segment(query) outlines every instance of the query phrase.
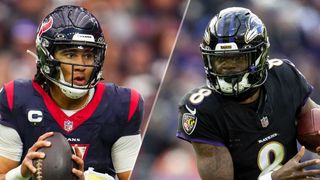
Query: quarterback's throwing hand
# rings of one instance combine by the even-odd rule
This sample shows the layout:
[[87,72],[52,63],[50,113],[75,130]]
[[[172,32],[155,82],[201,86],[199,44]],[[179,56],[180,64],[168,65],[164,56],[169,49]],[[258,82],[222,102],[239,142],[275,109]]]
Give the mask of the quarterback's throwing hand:
[[272,180],[279,180],[296,179],[300,180],[301,179],[318,179],[320,180],[320,178],[316,178],[313,176],[320,175],[320,170],[304,170],[304,168],[310,166],[320,164],[320,159],[316,159],[310,160],[303,162],[299,162],[304,155],[305,151],[305,147],[303,146],[302,146],[298,153],[284,165],[278,170],[272,173]]
[[35,159],[40,158],[44,158],[45,156],[46,155],[42,152],[37,152],[38,149],[44,147],[49,147],[51,144],[51,142],[44,140],[53,135],[53,132],[47,132],[39,137],[37,141],[37,142],[34,143],[32,147],[30,147],[27,154],[22,162],[21,167],[21,175],[24,177],[29,177],[31,174],[36,172],[36,168],[33,165],[32,160]]

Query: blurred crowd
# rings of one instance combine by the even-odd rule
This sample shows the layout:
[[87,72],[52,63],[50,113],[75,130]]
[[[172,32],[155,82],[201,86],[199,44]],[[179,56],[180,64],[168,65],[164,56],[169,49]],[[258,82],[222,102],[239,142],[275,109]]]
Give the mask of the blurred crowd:
[[143,129],[145,127],[153,101],[161,79],[177,34],[185,4],[183,0],[68,0],[67,2],[62,0],[0,0],[0,86],[9,81],[20,78],[27,79],[32,79],[36,71],[35,59],[25,51],[28,50],[35,52],[35,44],[36,32],[39,24],[45,16],[55,8],[61,5],[70,4],[83,6],[93,13],[97,18],[102,26],[107,43],[107,49],[105,61],[103,69],[105,82],[111,82],[136,89],[144,96],[146,108]]
[[[257,0],[191,0],[187,12],[182,28],[178,36],[178,40],[171,59],[170,64],[163,83],[159,97],[156,103],[142,148],[142,152],[137,163],[140,163],[142,168],[138,169],[138,165],[135,171],[140,170],[142,175],[138,179],[144,179],[142,178],[153,180],[195,180],[200,179],[196,170],[195,154],[189,144],[176,138],[175,135],[177,126],[178,104],[181,97],[190,90],[201,85],[205,84],[205,74],[200,52],[199,45],[202,40],[204,29],[211,18],[223,8],[234,6],[240,6],[249,8],[260,17],[267,27],[271,46],[269,52],[270,58],[277,58],[290,59],[305,76],[308,81],[313,85],[314,89],[311,96],[318,103],[320,103],[320,7],[320,0],[284,0],[280,1],[274,0],[263,1]],[[304,158],[317,155],[309,153]]]

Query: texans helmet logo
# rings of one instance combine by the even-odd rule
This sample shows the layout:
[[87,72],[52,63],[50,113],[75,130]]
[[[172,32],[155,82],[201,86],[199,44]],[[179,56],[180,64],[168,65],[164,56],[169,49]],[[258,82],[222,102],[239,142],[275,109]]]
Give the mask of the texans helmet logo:
[[42,34],[47,31],[51,28],[53,24],[53,21],[52,16],[51,18],[50,16],[48,21],[44,21],[41,26],[38,32],[38,36],[41,37]]

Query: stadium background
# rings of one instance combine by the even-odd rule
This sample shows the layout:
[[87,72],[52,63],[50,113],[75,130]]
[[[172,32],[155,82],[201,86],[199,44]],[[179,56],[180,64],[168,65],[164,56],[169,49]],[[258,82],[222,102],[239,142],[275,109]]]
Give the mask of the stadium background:
[[[185,93],[194,88],[205,83],[205,75],[199,48],[199,43],[201,42],[204,30],[209,20],[221,9],[232,6],[241,6],[249,8],[260,17],[267,27],[271,45],[269,53],[270,58],[286,58],[292,60],[296,66],[305,76],[314,87],[312,96],[315,101],[320,103],[320,13],[320,0],[270,0],[266,1],[254,0],[191,0],[189,8],[176,44],[170,64],[158,99],[154,110],[151,117],[150,122],[143,144],[140,156],[137,162],[135,172],[140,174],[133,179],[168,180],[195,180],[200,179],[197,174],[196,165],[194,159],[194,153],[189,144],[183,141],[178,140],[175,136],[177,124],[177,108],[179,100]],[[304,158],[309,158],[316,154],[307,154]]]

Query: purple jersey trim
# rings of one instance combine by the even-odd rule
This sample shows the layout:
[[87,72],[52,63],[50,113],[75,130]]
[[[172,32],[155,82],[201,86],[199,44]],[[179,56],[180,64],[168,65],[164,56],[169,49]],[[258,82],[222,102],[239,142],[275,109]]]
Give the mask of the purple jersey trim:
[[303,101],[299,107],[302,108],[306,103],[306,102],[308,99],[313,90],[313,86],[309,86],[309,90],[307,94],[304,98]]
[[225,144],[221,143],[222,142],[212,140],[197,138],[193,138],[189,137],[182,133],[181,132],[177,132],[176,135],[179,138],[189,142],[197,142],[211,145],[216,146],[224,146],[225,148]]

